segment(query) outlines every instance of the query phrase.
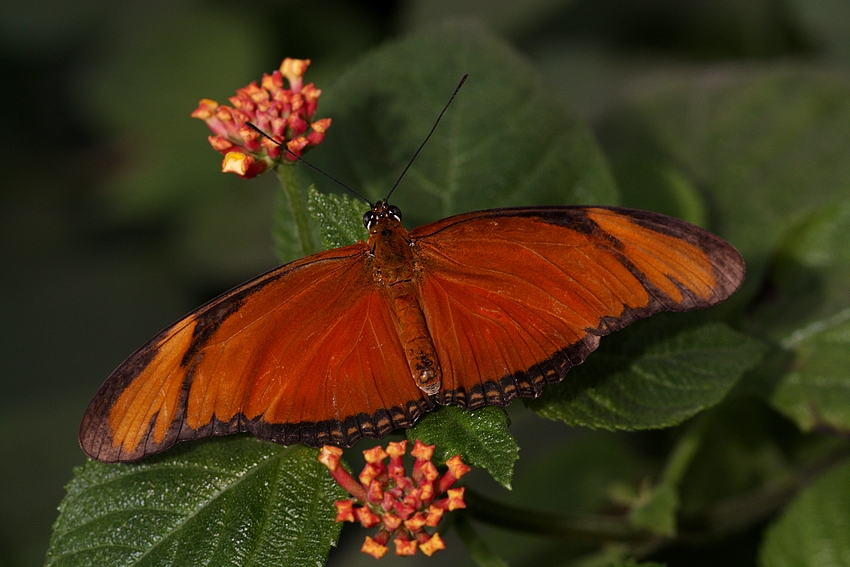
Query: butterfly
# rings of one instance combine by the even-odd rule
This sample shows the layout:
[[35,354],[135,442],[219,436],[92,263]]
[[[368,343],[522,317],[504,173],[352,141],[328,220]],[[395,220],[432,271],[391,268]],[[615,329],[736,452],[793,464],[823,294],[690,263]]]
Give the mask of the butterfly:
[[558,382],[597,347],[601,337],[660,311],[683,311],[717,305],[736,291],[743,281],[746,266],[738,252],[722,238],[689,223],[653,212],[614,207],[568,206],[495,209],[457,215],[408,231],[401,225],[401,210],[382,199],[363,216],[369,240],[307,256],[270,271],[215,298],[159,333],[122,363],[103,384],[84,415],[79,434],[80,445],[88,456],[106,462],[133,461],[164,450],[181,441],[242,432],[283,444],[351,446],[363,437],[380,438],[395,429],[412,426],[422,414],[451,403],[467,409],[507,405],[519,397],[536,398],[547,384]]

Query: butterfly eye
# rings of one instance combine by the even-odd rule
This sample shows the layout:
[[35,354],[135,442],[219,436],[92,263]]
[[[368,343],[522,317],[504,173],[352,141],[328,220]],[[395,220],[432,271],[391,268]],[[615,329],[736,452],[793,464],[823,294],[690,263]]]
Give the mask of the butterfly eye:
[[367,230],[372,228],[372,227],[377,221],[377,216],[373,210],[369,210],[364,214],[363,219],[363,223]]
[[400,223],[402,219],[402,215],[401,211],[398,207],[394,205],[390,205],[387,210],[387,214],[394,219]]

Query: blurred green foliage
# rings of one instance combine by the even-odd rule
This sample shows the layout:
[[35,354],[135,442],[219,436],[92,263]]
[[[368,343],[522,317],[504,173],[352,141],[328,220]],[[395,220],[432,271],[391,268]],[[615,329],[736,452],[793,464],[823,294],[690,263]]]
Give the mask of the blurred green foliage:
[[[321,87],[365,80],[349,74],[369,49],[451,17],[474,18],[498,34],[556,95],[545,103],[563,109],[566,123],[589,127],[601,146],[620,204],[650,208],[706,225],[730,240],[745,254],[749,269],[747,286],[729,305],[739,329],[770,342],[772,349],[758,370],[745,378],[723,404],[699,417],[705,435],[682,478],[664,484],[664,458],[682,438],[681,430],[615,434],[564,427],[511,407],[511,430],[522,450],[508,494],[483,474],[470,480],[517,506],[588,511],[655,501],[653,511],[676,508],[662,497],[674,483],[678,488],[682,543],[653,557],[669,565],[765,565],[823,565],[805,554],[788,559],[782,548],[796,537],[830,541],[832,554],[847,554],[847,538],[830,538],[830,525],[848,518],[846,465],[818,479],[811,466],[846,448],[832,432],[850,430],[846,319],[850,305],[846,212],[850,197],[850,13],[846,0],[649,0],[419,1],[226,4],[221,2],[79,3],[48,0],[0,5],[1,138],[0,233],[0,405],[0,566],[25,567],[43,564],[51,526],[73,466],[85,461],[75,442],[79,420],[96,387],[125,356],[165,325],[217,293],[275,265],[272,242],[273,175],[249,183],[218,173],[219,156],[207,146],[205,125],[188,117],[201,97],[225,101],[232,91],[276,67],[285,55],[313,59],[308,79]],[[725,518],[699,516],[708,504],[761,488],[781,502],[811,480],[815,481],[762,538],[773,510],[732,536],[720,531],[703,540],[688,540],[688,534]],[[389,123],[382,153],[345,136],[358,125],[336,122],[327,141],[351,161],[339,176],[351,184],[396,176],[395,164],[416,140],[393,140]],[[476,531],[513,565],[562,565],[577,550],[552,540],[476,524]],[[431,84],[411,90],[404,104],[421,106],[422,125],[429,124],[446,91]],[[363,533],[351,529],[331,556],[333,565],[373,564],[358,552]],[[451,206],[488,207],[488,179],[463,181]],[[415,222],[433,220],[449,210],[411,190],[406,211]],[[460,540],[449,539],[441,563],[468,562]],[[357,105],[338,88],[319,112]],[[463,68],[432,69],[433,80],[451,86]],[[618,557],[609,550],[582,563],[604,565]],[[362,188],[373,198],[383,189],[376,183]],[[718,508],[715,513],[745,516],[742,510]],[[810,520],[828,507],[821,524]],[[526,137],[552,125],[539,123]],[[498,140],[507,147],[526,140]]]

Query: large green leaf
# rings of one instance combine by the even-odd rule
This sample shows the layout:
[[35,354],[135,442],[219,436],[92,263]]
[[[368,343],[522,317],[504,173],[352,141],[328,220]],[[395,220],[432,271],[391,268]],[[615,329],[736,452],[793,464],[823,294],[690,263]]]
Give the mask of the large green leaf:
[[[586,203],[615,204],[617,199],[610,172],[587,128],[567,111],[564,105],[544,84],[531,65],[505,44],[479,26],[466,23],[432,28],[372,52],[349,70],[323,95],[321,113],[334,121],[322,146],[310,155],[310,161],[374,200],[384,198],[430,129],[461,77],[468,72],[469,78],[393,196],[412,227],[459,212],[505,206]],[[326,179],[315,177],[318,186],[328,192],[340,190]]]
[[845,462],[824,475],[800,494],[784,513],[767,531],[759,556],[760,567],[830,567],[850,564],[850,460]]
[[544,417],[563,421],[571,425],[581,425],[609,429],[642,429],[668,427],[680,423],[698,412],[719,402],[745,371],[755,365],[763,355],[763,347],[759,341],[735,331],[721,323],[709,323],[693,328],[675,329],[669,326],[670,317],[658,316],[641,326],[638,332],[621,332],[602,340],[601,348],[583,364],[572,369],[562,383],[548,387],[540,397],[528,402],[528,406]]
[[414,428],[407,430],[407,437],[412,441],[418,439],[429,444],[437,444],[437,457],[443,461],[457,454],[461,455],[465,463],[486,469],[498,483],[510,489],[514,463],[519,457],[519,448],[515,440],[507,430],[508,418],[503,408],[487,407],[472,411],[466,411],[454,406],[448,406],[426,415]]
[[286,448],[250,438],[230,437],[181,447],[167,455],[150,458],[136,464],[107,464],[91,461],[76,470],[61,506],[48,553],[48,567],[214,565],[264,566],[268,565],[313,566],[322,564],[339,533],[333,501],[345,495],[317,459],[317,451],[299,446]]

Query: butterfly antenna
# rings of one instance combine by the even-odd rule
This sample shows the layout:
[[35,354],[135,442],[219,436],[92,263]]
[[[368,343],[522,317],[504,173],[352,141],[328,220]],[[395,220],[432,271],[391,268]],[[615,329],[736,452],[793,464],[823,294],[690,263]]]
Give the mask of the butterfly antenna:
[[453,101],[469,75],[465,74],[460,81],[455,90],[437,118],[430,131],[424,140],[414,154],[389,192],[385,200],[388,200],[397,187],[404,176],[418,155],[430,138],[444,114]]
[[279,142],[263,131],[251,122],[247,122],[247,127],[248,126],[259,134],[268,139],[302,163],[319,173],[323,175],[332,181],[367,203],[371,206],[373,204],[369,200],[343,183],[321,169],[311,164],[290,150],[283,143]]

